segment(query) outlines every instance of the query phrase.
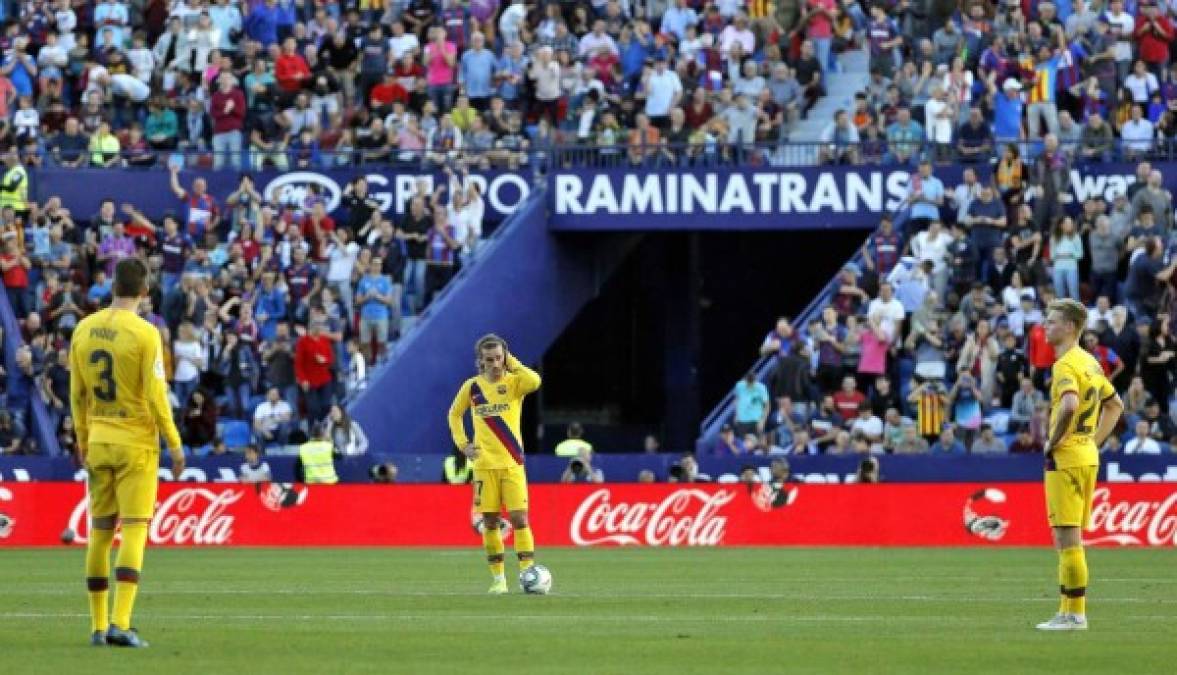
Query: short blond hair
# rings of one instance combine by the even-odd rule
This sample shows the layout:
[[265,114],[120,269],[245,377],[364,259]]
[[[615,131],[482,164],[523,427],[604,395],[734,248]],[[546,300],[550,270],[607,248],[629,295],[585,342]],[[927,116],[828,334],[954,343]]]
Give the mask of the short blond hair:
[[1048,311],[1056,311],[1066,320],[1074,325],[1076,334],[1081,333],[1087,327],[1087,319],[1088,313],[1086,307],[1081,303],[1075,300],[1068,298],[1054,299],[1048,306]]

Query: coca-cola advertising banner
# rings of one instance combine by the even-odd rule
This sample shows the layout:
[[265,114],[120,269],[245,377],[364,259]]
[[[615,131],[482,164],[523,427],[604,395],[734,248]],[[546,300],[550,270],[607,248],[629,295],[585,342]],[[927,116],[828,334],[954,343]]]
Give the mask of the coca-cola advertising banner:
[[[965,484],[788,485],[699,484],[539,485],[531,487],[532,526],[540,546],[566,545],[707,546],[732,545],[947,546],[1050,545],[1042,486],[1025,483]],[[474,546],[480,543],[469,486],[359,485],[312,486],[276,484],[162,484],[149,540],[156,546]],[[85,487],[75,483],[0,484],[0,546],[84,545],[88,532]],[[1096,491],[1092,523],[1084,536],[1088,544],[1130,546],[1177,546],[1177,487],[1163,484],[1103,484]]]

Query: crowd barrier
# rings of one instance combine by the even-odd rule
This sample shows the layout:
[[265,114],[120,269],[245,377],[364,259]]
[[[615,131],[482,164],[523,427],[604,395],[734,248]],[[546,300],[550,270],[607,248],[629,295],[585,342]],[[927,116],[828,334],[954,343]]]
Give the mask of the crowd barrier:
[[[779,490],[765,484],[704,485],[700,484],[535,485],[530,491],[531,523],[540,546],[1030,546],[1047,546],[1051,543],[1041,484],[1022,483],[821,485],[787,483]],[[344,485],[308,486],[275,483],[251,485],[197,485],[169,483],[161,486],[157,510],[150,529],[150,543],[161,546],[480,546],[481,539],[474,527],[470,488],[455,486]],[[69,483],[0,484],[0,546],[82,545],[88,536],[85,486]],[[1083,538],[1092,546],[1177,547],[1177,486],[1166,484],[1104,484],[1097,487],[1092,521]]]

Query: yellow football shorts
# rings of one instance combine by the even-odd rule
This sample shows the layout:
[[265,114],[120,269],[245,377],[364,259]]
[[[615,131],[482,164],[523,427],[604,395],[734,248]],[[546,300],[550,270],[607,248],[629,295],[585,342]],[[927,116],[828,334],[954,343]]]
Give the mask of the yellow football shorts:
[[474,506],[481,513],[499,513],[504,506],[507,511],[519,511],[528,509],[527,485],[525,471],[523,465],[508,468],[477,470],[473,470]]
[[154,511],[158,485],[159,451],[104,443],[90,445],[86,460],[88,475],[89,509],[92,517],[103,517],[117,514],[122,518],[151,518]]
[[1087,527],[1090,520],[1093,497],[1098,471],[1098,466],[1082,466],[1045,471],[1045,493],[1049,524],[1053,527]]

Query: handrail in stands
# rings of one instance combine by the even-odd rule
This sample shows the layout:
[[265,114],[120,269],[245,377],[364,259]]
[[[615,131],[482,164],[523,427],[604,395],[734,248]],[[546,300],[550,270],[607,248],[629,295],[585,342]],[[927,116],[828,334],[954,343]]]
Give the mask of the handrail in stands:
[[[60,455],[61,450],[57,437],[56,430],[51,423],[51,418],[42,397],[39,382],[35,382],[33,389],[30,393],[30,415],[24,420],[26,434],[36,433],[39,448],[42,455],[53,457]],[[17,368],[15,360],[16,352],[22,345],[20,324],[10,304],[6,293],[0,293],[0,320],[4,333],[4,362],[8,375],[11,379]]]

